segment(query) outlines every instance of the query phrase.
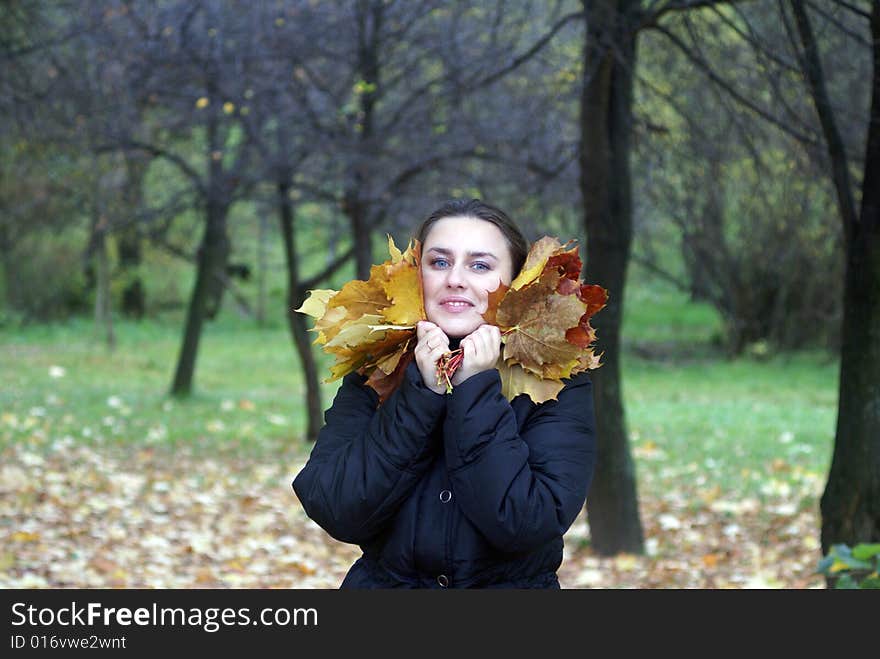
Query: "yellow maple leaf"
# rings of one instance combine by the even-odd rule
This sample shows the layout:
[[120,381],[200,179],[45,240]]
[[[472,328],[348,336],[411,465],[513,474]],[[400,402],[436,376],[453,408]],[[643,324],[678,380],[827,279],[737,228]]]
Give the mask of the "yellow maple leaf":
[[565,384],[561,381],[542,378],[525,370],[520,364],[506,362],[502,360],[497,364],[502,386],[502,393],[509,401],[521,394],[526,394],[534,403],[540,403],[550,400],[555,400]]
[[518,290],[528,284],[536,280],[543,272],[550,256],[562,247],[558,240],[552,237],[544,236],[533,244],[530,249],[525,262],[518,275],[511,283],[510,288],[514,290]]
[[318,334],[315,343],[322,345],[325,352],[334,356],[336,361],[331,368],[328,383],[356,370],[368,377],[367,384],[377,390],[381,398],[390,393],[402,377],[402,370],[408,362],[405,352],[412,349],[410,339],[414,336],[416,323],[425,317],[422,299],[419,266],[419,241],[411,241],[406,250],[400,251],[389,234],[388,238],[389,260],[371,267],[369,280],[351,280],[338,291],[323,289],[311,291],[309,297],[296,311],[317,318],[312,330]]
[[341,329],[344,321],[348,312],[344,307],[337,307],[332,309],[328,309],[322,317],[317,320],[313,329],[318,335],[314,343],[319,344],[326,344],[336,336]]
[[395,244],[393,239],[391,235],[387,233],[388,246],[389,252],[391,259],[391,263],[395,264],[403,260],[403,254]]
[[421,279],[419,270],[417,266],[412,266],[396,271],[384,284],[383,288],[387,297],[392,302],[389,306],[383,309],[383,315],[388,323],[396,325],[414,325],[425,317],[421,287]]
[[317,289],[309,291],[309,296],[298,309],[294,311],[306,314],[315,318],[320,318],[326,313],[329,300],[338,292],[331,289]]
[[371,326],[375,326],[382,320],[381,316],[374,314],[365,314],[356,320],[345,324],[336,335],[334,338],[326,343],[326,348],[345,347],[356,349],[378,338]]
[[340,291],[329,300],[327,310],[343,306],[346,310],[346,317],[355,320],[365,314],[376,314],[381,309],[387,306],[389,302],[381,285],[372,279],[367,281],[359,280],[353,280],[345,284]]

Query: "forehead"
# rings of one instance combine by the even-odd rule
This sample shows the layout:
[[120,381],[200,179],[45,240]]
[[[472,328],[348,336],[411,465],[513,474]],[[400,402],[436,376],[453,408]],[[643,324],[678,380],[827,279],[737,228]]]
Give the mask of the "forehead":
[[507,255],[507,242],[501,230],[491,222],[468,216],[453,216],[444,218],[432,224],[426,237],[423,248],[427,250],[436,247],[454,251],[489,251],[494,253],[500,258]]

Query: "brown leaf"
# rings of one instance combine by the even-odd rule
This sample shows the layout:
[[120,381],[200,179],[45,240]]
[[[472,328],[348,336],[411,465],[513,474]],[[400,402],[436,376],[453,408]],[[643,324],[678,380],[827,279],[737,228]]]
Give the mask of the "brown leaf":
[[92,559],[89,564],[93,568],[97,571],[108,574],[112,574],[118,571],[119,567],[117,563],[99,556]]
[[566,251],[564,247],[560,247],[559,250],[548,258],[546,268],[547,269],[555,268],[559,270],[561,276],[565,279],[576,282],[579,278],[583,267],[582,262],[578,254],[578,249],[575,245]]
[[367,380],[366,385],[374,389],[379,396],[380,403],[385,401],[401,383],[405,375],[405,370],[408,365],[414,358],[414,353],[405,347],[390,356],[397,361],[395,367],[391,373],[387,373],[380,367],[375,368]]
[[511,288],[503,283],[499,283],[499,286],[493,291],[489,293],[488,298],[487,311],[481,315],[487,324],[493,325],[497,325],[497,313],[499,305],[507,293]]
[[510,289],[499,307],[496,319],[505,332],[503,357],[505,361],[519,363],[526,369],[538,375],[542,374],[544,364],[553,364],[558,366],[575,365],[583,350],[565,339],[567,329],[578,326],[579,321],[585,310],[585,304],[575,295],[560,295],[555,291],[560,277],[558,272],[550,271],[541,276],[539,280],[519,290]]

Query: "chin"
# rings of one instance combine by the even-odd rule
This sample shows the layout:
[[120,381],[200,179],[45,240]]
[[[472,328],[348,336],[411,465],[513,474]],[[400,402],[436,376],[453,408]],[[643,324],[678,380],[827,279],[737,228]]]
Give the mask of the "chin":
[[455,338],[460,339],[470,334],[478,328],[483,322],[481,318],[480,322],[467,321],[457,320],[439,323],[437,324],[449,338]]

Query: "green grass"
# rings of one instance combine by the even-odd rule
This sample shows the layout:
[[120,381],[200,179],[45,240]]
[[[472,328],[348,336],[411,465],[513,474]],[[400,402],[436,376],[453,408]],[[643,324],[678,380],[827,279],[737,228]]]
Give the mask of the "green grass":
[[624,311],[622,370],[627,420],[640,478],[681,475],[741,496],[763,496],[779,485],[779,478],[823,481],[830,463],[836,419],[838,368],[837,359],[821,351],[771,355],[762,344],[738,359],[728,359],[721,350],[722,321],[710,305],[691,302],[686,294],[634,267],[631,271]]
[[[179,313],[159,321],[116,321],[117,346],[111,353],[88,319],[22,328],[0,326],[0,449],[13,442],[30,444],[36,451],[55,442],[90,442],[119,448],[184,446],[208,453],[272,453],[282,450],[308,451],[304,440],[303,385],[290,337],[282,322],[262,329],[230,312],[207,324],[200,344],[193,396],[180,401],[167,396],[179,350],[183,319]],[[743,496],[761,496],[781,478],[824,479],[830,460],[836,416],[837,360],[821,352],[726,359],[715,345],[721,325],[713,309],[694,303],[664,283],[643,277],[631,280],[625,307],[623,377],[627,422],[640,480],[681,476]],[[329,405],[338,383],[324,384],[324,406]],[[331,362],[324,358],[322,376]]]
[[[181,443],[210,450],[266,452],[299,443],[306,423],[300,403],[304,388],[289,334],[282,328],[258,329],[251,323],[225,316],[220,322],[207,324],[200,343],[193,395],[183,400],[168,396],[183,332],[180,324],[116,321],[117,346],[111,352],[88,320],[78,319],[67,323],[0,330],[0,377],[4,384],[0,396],[0,444],[25,441],[37,447],[62,438],[123,446],[174,446]],[[329,401],[335,386],[325,386],[325,400]]]
[[676,365],[649,362],[631,357],[624,360],[624,390],[630,434],[641,474],[671,475],[669,469],[711,482],[726,491],[751,496],[766,493],[768,480],[779,477],[780,473],[811,479],[824,478],[830,463],[836,417],[837,389],[837,366],[825,356],[818,354],[800,354],[761,361],[743,358],[735,361],[713,360]]
[[687,296],[662,280],[655,279],[634,266],[630,274],[626,292],[623,333],[624,340],[630,344],[668,344],[682,346],[708,347],[717,342],[722,333],[722,323],[716,311],[708,304],[691,302]]

